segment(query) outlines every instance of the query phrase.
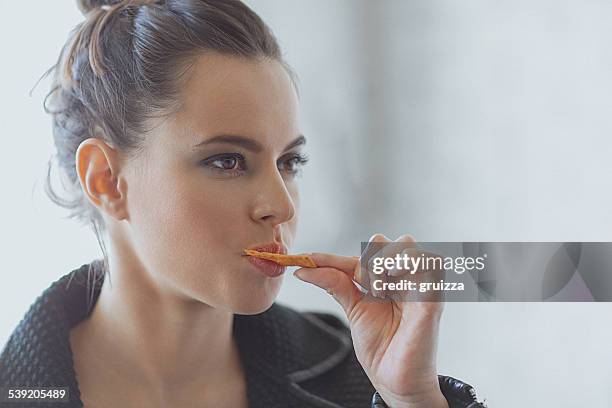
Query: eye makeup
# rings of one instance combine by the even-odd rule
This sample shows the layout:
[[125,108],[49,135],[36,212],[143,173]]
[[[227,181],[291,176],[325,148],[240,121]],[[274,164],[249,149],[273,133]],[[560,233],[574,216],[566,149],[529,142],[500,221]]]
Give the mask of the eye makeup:
[[[243,175],[250,171],[247,160],[243,154],[236,152],[228,152],[213,155],[200,161],[200,165],[217,175],[232,177],[238,177]],[[279,171],[284,175],[291,177],[298,175],[302,168],[309,160],[308,156],[299,152],[291,152],[285,154],[277,160],[277,166]]]

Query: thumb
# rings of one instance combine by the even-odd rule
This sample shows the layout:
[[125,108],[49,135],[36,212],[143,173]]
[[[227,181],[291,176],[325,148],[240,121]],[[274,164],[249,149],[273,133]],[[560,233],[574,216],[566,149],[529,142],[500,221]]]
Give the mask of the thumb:
[[340,304],[349,319],[355,305],[361,298],[362,294],[357,288],[350,277],[345,273],[338,269],[330,267],[319,267],[317,268],[300,268],[295,271],[293,275],[301,280],[312,284],[325,290]]

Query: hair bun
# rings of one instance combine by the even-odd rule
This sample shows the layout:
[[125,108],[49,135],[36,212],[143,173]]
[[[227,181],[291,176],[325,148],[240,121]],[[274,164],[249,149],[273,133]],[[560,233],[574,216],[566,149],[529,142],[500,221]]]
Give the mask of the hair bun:
[[118,2],[117,0],[77,0],[77,5],[79,9],[84,15],[95,9],[105,5],[111,5]]

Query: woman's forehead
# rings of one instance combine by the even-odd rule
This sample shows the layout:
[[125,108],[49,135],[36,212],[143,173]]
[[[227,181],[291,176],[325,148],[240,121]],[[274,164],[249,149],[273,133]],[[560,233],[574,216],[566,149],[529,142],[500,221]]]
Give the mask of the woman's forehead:
[[241,58],[216,54],[207,54],[198,58],[192,68],[188,79],[183,85],[180,96],[181,102],[177,117],[182,122],[207,133],[212,132],[230,132],[234,133],[248,130],[252,132],[290,132],[294,135],[297,131],[297,96],[290,77],[281,63],[268,59],[260,60]]

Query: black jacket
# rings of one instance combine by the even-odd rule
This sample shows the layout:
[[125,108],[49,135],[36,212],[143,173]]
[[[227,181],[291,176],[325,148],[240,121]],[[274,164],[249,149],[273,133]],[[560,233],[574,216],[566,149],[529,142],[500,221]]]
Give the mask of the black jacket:
[[[249,406],[254,408],[293,407],[361,408],[385,406],[378,396],[355,355],[348,327],[337,317],[328,313],[300,312],[275,302],[267,311],[256,315],[234,315],[234,332],[246,376]],[[56,281],[37,298],[10,337],[0,356],[0,387],[5,387],[0,398],[0,406],[14,407],[19,406],[82,407],[69,340],[70,329],[88,316],[98,297],[103,277],[90,286],[93,290],[87,291],[90,264],[85,264]],[[69,403],[48,402],[40,404],[7,402],[6,388],[44,387],[68,387]],[[471,386],[449,377],[439,376],[440,383],[451,407],[479,407]]]

